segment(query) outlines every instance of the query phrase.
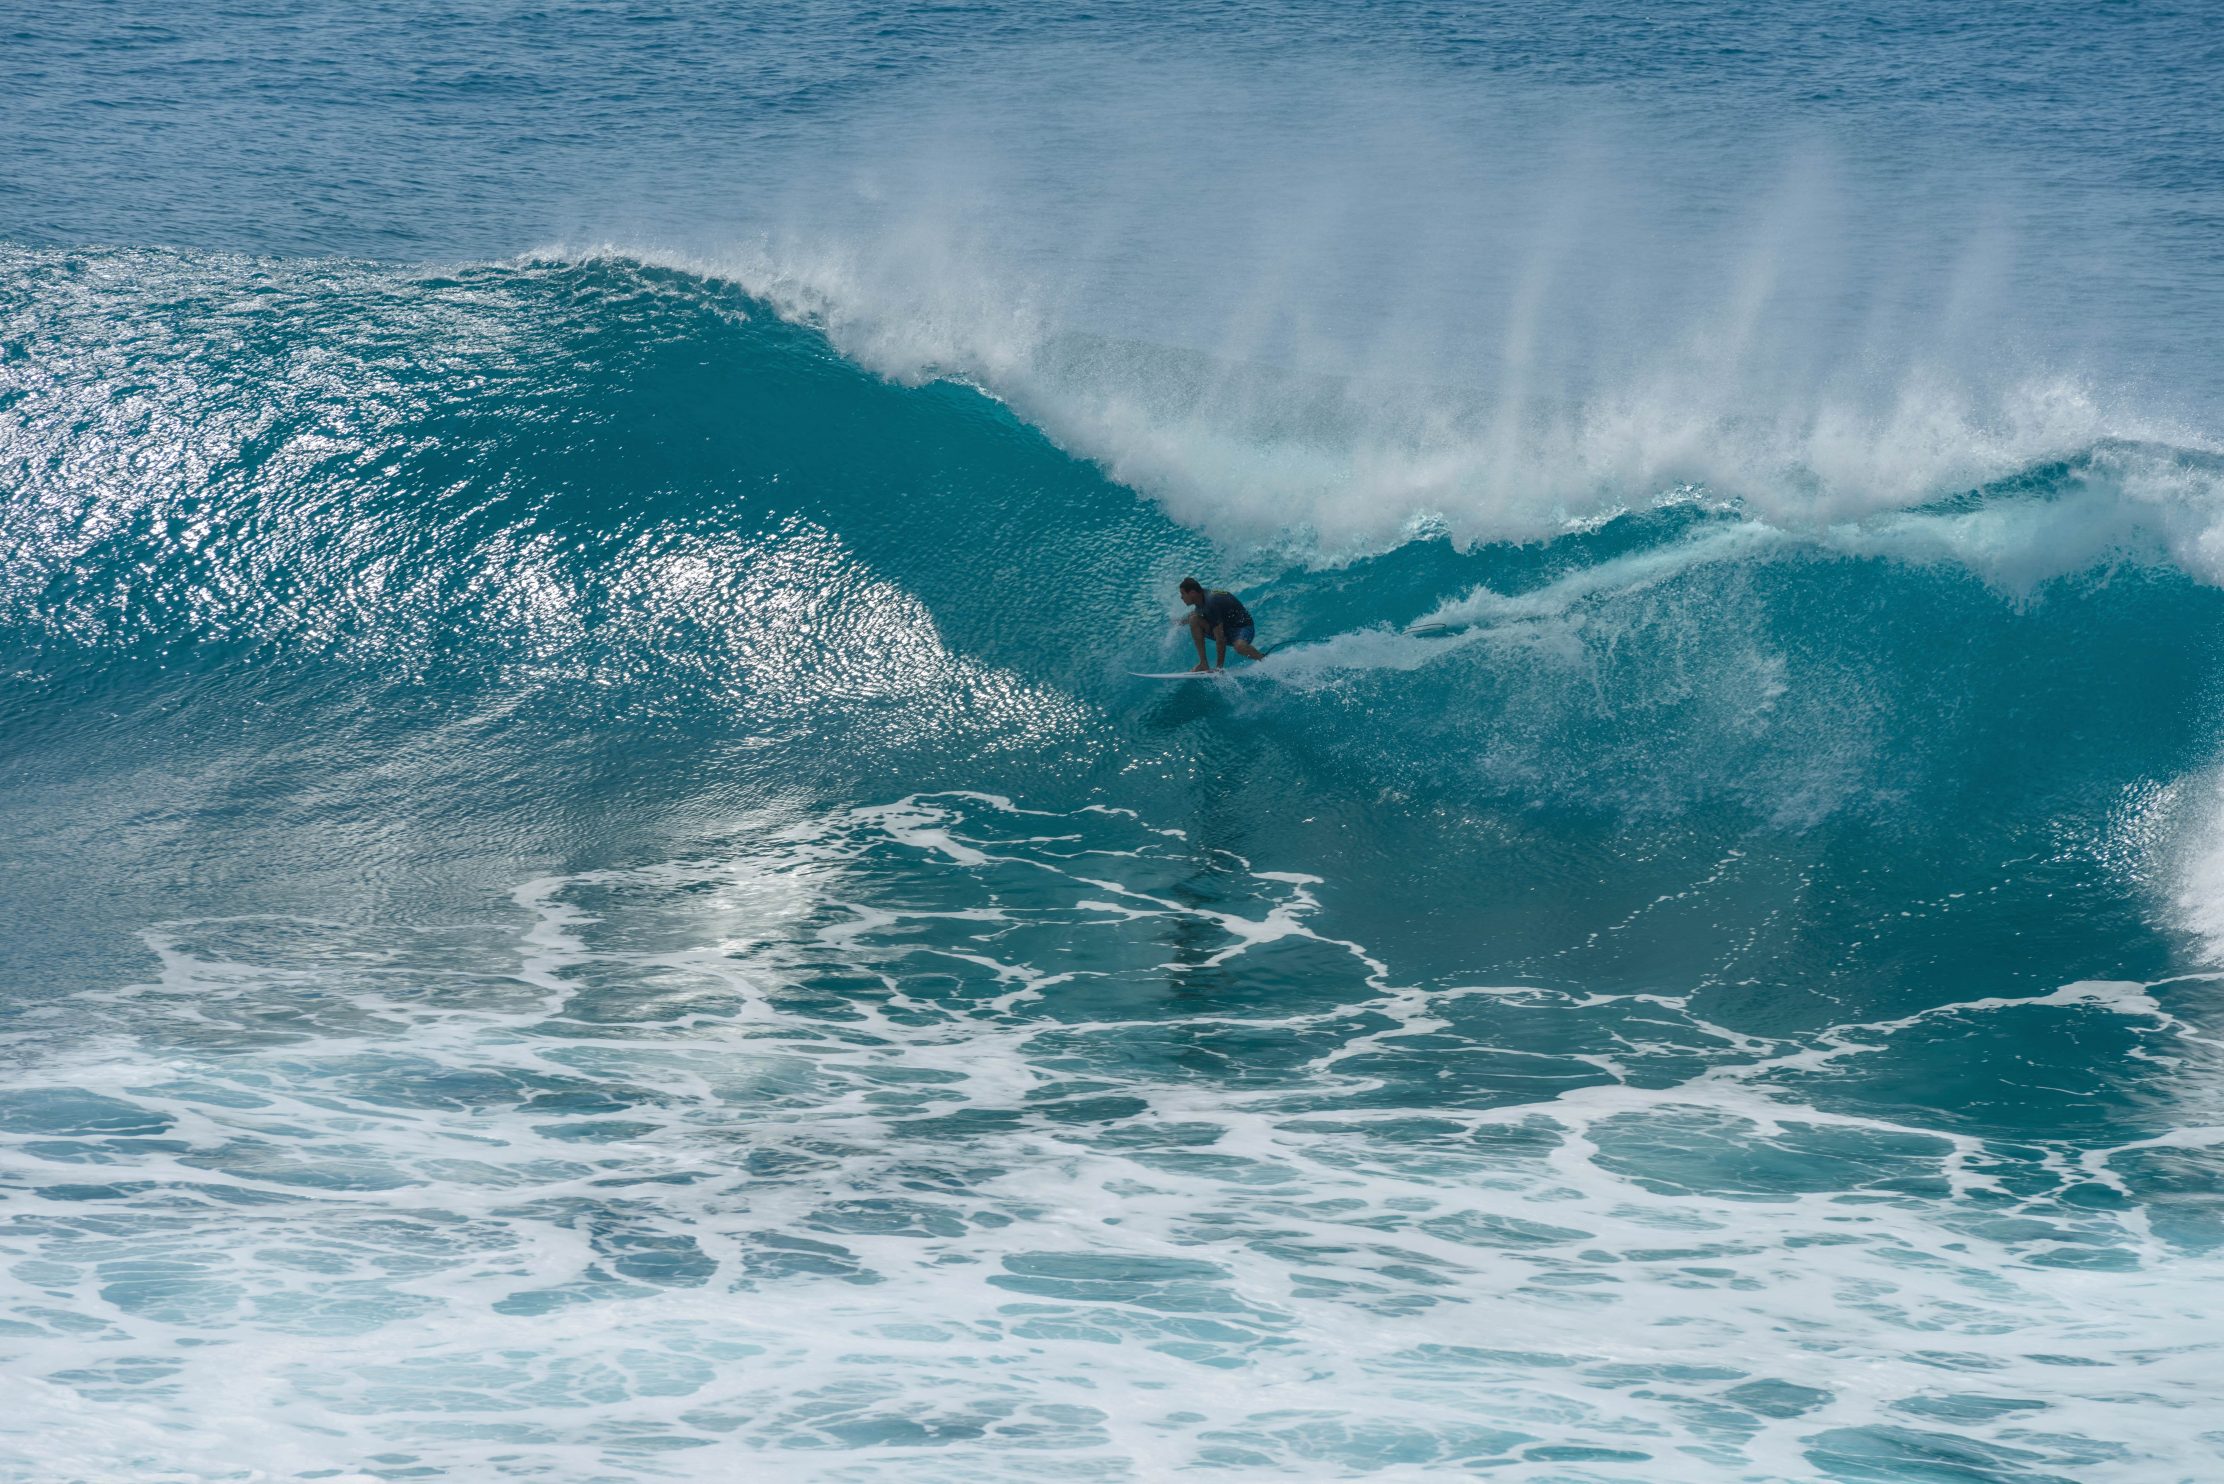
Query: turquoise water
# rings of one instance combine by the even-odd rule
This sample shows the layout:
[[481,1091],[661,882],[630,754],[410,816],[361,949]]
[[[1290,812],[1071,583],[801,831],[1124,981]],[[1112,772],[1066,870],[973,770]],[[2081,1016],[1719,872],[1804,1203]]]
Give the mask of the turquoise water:
[[[1529,1481],[2204,1481],[2224,1474],[2216,1408],[2224,844],[2217,653],[2224,640],[2217,44],[2197,10],[1337,9],[211,9],[34,7],[8,24],[0,227],[0,1477],[38,1480],[1499,1478]],[[1277,655],[1238,682],[1162,685],[1129,674],[1184,664],[1173,584],[1189,572],[1240,591]]]

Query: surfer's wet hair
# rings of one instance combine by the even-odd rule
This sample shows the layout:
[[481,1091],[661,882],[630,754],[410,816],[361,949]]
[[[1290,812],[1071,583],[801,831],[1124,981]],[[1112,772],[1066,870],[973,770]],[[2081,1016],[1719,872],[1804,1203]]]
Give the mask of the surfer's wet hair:
[[1184,577],[1179,584],[1179,590],[1183,592],[1202,591],[1202,585],[1195,577]]

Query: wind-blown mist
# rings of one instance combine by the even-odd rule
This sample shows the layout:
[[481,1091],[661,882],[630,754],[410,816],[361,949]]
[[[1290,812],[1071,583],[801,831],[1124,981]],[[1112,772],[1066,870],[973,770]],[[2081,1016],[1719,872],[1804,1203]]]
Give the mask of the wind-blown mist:
[[[2224,112],[2206,15],[2155,8],[1268,6],[342,6],[173,14],[133,1],[11,13],[0,90],[0,858],[0,1480],[1080,1481],[1488,1477],[1529,1484],[2146,1484],[2224,1476],[2214,1418],[2224,1165],[2224,373]],[[1174,587],[1187,574],[1241,595],[1268,656],[1199,678]]]
[[2084,275],[2088,227],[2025,171],[1987,158],[1866,158],[1798,129],[1733,130],[1699,110],[1634,112],[1579,90],[1460,89],[1422,77],[1304,70],[1266,82],[1196,66],[1146,74],[1053,55],[1014,98],[1012,83],[922,89],[851,125],[839,160],[771,199],[765,224],[651,256],[735,277],[884,375],[976,381],[1119,479],[1159,495],[1177,517],[1229,540],[1261,540],[1294,525],[1332,552],[1438,522],[1458,539],[1529,538],[1686,484],[1792,521],[1829,521],[1919,502],[2126,437],[2205,446],[2180,416],[2199,398],[2161,392],[2104,344],[2113,307]]

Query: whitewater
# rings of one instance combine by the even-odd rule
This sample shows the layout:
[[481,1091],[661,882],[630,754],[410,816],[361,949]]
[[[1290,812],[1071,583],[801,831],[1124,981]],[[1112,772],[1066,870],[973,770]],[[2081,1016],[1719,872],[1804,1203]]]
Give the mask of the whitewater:
[[[39,1481],[1284,1479],[2194,1484],[2219,1477],[2224,1123],[2224,392],[2218,46],[2196,10],[1676,9],[820,7],[777,13],[691,2],[667,7],[309,6],[278,14],[29,6],[0,63],[0,821],[0,1479]],[[1188,574],[1241,594],[1274,657],[1240,685],[1156,685],[1189,656],[1174,586]]]

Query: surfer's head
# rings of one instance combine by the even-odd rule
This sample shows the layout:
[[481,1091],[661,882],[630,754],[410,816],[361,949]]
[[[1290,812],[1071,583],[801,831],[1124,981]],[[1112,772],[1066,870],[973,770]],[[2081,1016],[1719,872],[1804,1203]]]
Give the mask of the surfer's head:
[[1201,602],[1205,596],[1205,590],[1195,577],[1184,577],[1179,586],[1179,591],[1183,601],[1192,605]]

